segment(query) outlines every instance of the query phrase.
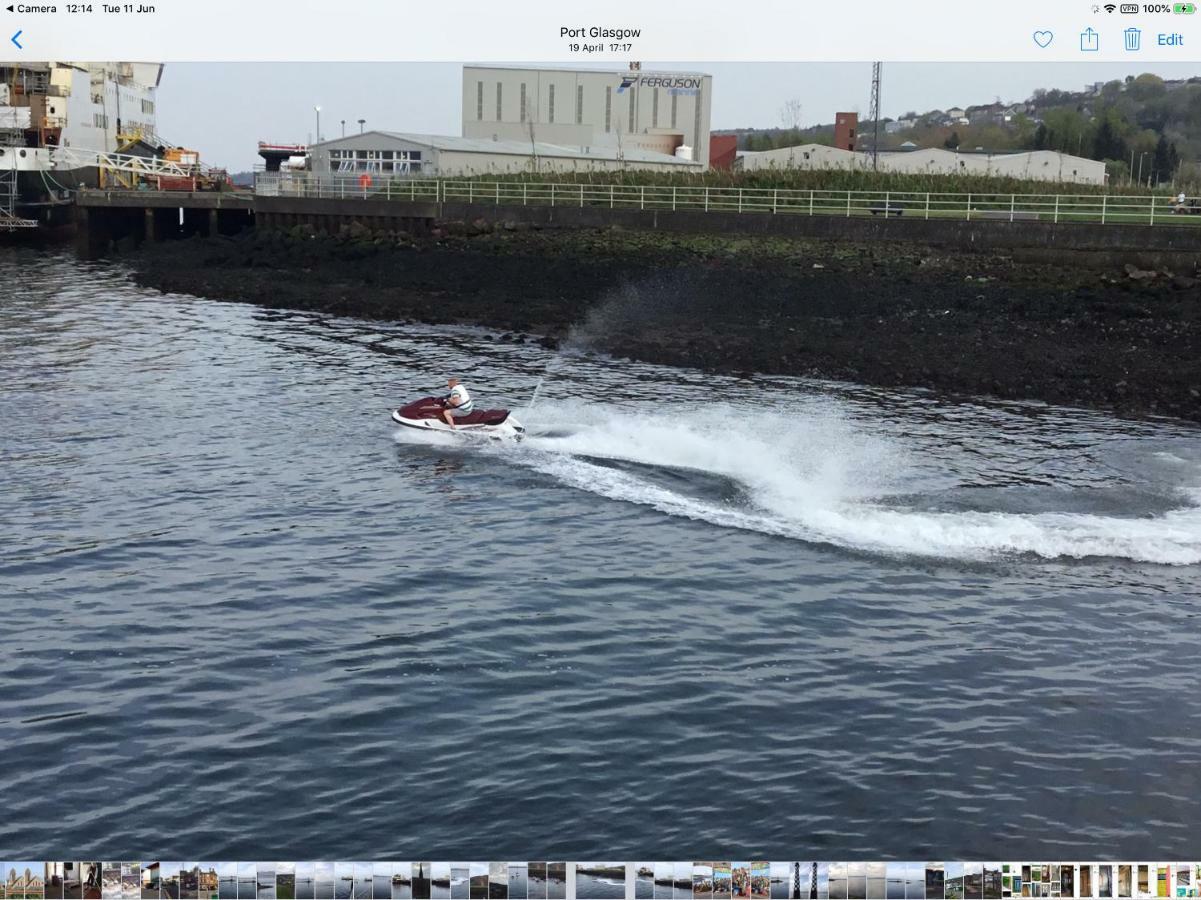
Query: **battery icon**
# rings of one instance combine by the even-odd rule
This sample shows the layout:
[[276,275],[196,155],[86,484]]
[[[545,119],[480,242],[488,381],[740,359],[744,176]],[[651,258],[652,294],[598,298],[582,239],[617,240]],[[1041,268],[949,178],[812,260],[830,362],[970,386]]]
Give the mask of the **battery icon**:
[[1172,12],[1178,14],[1193,15],[1196,11],[1196,5],[1192,2],[1178,2],[1173,4]]

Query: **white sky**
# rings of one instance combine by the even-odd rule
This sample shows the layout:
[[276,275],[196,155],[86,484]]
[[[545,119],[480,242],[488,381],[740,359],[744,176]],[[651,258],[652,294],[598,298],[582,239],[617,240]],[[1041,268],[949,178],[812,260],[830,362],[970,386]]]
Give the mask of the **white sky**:
[[[158,95],[158,128],[166,140],[198,150],[206,163],[244,171],[257,162],[256,142],[305,143],[315,131],[314,105],[321,105],[321,131],[328,138],[341,135],[343,119],[348,134],[357,130],[360,117],[372,129],[455,135],[460,134],[461,63],[181,63],[166,66]],[[644,69],[700,70],[713,75],[712,129],[779,126],[781,105],[793,98],[801,100],[803,126],[832,122],[836,110],[868,112],[871,65],[804,63],[690,63],[662,66],[647,62]],[[1100,63],[991,64],[885,64],[882,98],[883,114],[894,118],[905,112],[991,102],[999,96],[1006,101],[1024,100],[1038,87],[1080,90],[1086,84],[1149,71],[1171,79],[1201,74],[1201,63],[1145,66]]]

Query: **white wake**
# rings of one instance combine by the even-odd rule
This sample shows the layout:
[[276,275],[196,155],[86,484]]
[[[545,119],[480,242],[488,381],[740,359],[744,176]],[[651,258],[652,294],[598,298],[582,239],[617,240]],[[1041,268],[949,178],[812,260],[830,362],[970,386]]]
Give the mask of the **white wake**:
[[[660,415],[597,406],[566,408],[542,409],[540,425],[572,425],[559,437],[529,440],[513,458],[572,487],[617,500],[649,506],[668,515],[869,552],[973,560],[1025,554],[1048,558],[1112,557],[1152,563],[1185,565],[1201,563],[1201,490],[1182,488],[1182,507],[1151,517],[1124,517],[1073,512],[931,511],[885,502],[889,496],[912,494],[922,477],[908,450],[842,419],[833,411],[786,416],[727,409],[664,409]],[[735,503],[694,497],[665,486],[635,470],[603,465],[599,459],[722,475],[740,487],[743,499]]]

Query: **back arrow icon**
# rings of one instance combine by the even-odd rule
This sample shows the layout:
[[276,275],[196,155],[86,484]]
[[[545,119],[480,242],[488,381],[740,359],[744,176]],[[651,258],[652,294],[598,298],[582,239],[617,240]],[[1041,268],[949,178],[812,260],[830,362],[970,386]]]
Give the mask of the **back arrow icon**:
[[19,49],[23,49],[22,45],[17,39],[23,34],[23,30],[19,30],[11,37],[11,42]]

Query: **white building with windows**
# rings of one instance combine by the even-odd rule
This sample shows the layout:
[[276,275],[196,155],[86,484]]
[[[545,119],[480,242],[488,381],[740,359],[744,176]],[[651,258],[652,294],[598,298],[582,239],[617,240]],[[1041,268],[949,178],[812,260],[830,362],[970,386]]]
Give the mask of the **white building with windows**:
[[[1104,185],[1106,181],[1105,163],[1054,151],[1039,151],[1000,153],[954,151],[941,148],[926,148],[906,151],[882,151],[879,156],[878,170],[887,172],[943,175],[964,174],[993,176],[1068,183]],[[872,169],[872,155],[823,145],[809,144],[767,151],[739,153],[735,165],[738,171],[802,169],[831,170]]]
[[632,148],[595,147],[587,148],[538,142],[371,131],[324,142],[310,147],[310,165],[315,174],[379,176],[462,177],[489,175],[607,172],[633,168],[671,172],[693,172],[702,170],[701,164],[683,157]]
[[689,148],[693,159],[703,167],[708,166],[712,93],[712,76],[702,73],[642,71],[638,70],[549,69],[494,66],[465,66],[463,72],[462,135],[467,138],[506,141],[539,142],[588,150],[621,151],[627,158],[636,150],[673,157],[682,148]]

